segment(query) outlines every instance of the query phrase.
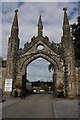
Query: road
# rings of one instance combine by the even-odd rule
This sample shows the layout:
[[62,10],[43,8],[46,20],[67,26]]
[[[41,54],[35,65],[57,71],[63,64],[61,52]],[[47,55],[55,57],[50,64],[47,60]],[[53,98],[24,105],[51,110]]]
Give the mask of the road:
[[23,100],[20,100],[15,103],[14,103],[10,106],[8,108],[8,106],[5,108],[3,108],[3,117],[6,118],[54,118],[54,114],[53,103],[53,96],[50,94],[44,94],[46,95],[42,94],[38,94],[36,95],[32,95],[25,98],[27,99]]
[[[70,100],[58,99],[54,99],[52,94],[35,94],[30,96],[29,96],[24,99],[26,100],[21,100],[19,97],[17,100],[17,98],[13,100],[13,99],[9,101],[9,100],[3,103],[3,110],[2,112],[3,118],[78,118],[78,101],[76,100]],[[66,114],[63,114],[64,113]]]

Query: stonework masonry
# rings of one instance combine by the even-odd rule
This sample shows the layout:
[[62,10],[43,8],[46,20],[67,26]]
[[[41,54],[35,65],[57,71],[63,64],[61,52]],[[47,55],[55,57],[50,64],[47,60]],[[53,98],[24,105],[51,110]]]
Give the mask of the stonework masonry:
[[80,67],[75,67],[76,79],[76,93],[80,95]]
[[[58,82],[59,81],[63,81],[65,88],[67,97],[68,96],[74,96],[80,93],[80,89],[78,85],[80,84],[79,76],[80,72],[80,68],[76,68],[75,65],[75,60],[74,49],[73,40],[70,35],[70,28],[68,19],[67,14],[67,10],[66,8],[62,9],[64,10],[63,28],[63,35],[60,44],[57,44],[52,41],[52,43],[50,42],[48,37],[46,35],[44,38],[43,33],[43,26],[41,16],[39,17],[38,26],[38,33],[37,37],[33,36],[30,43],[26,42],[23,49],[21,48],[19,48],[19,44],[20,40],[18,36],[19,31],[18,22],[18,13],[17,15],[18,10],[15,11],[15,14],[11,30],[11,34],[8,41],[8,45],[7,60],[5,65],[3,65],[2,69],[1,67],[2,71],[2,78],[3,90],[4,92],[4,87],[5,79],[9,78],[13,80],[13,84],[16,81],[20,81],[22,84],[22,78],[25,74],[26,72],[26,68],[31,62],[40,57],[43,58],[51,63],[54,67],[54,83],[53,83],[55,87],[55,93],[56,91],[56,86]],[[41,50],[38,49],[38,46],[41,46],[39,45],[43,46],[43,49]]]

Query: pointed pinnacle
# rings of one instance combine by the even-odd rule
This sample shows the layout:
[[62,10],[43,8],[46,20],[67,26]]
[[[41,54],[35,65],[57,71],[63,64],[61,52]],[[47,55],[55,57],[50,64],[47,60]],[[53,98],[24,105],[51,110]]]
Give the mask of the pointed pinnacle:
[[42,23],[41,14],[39,18],[39,23]]
[[17,9],[13,12],[15,12],[14,21],[13,22],[13,26],[17,26],[18,28],[18,18],[17,14],[18,10]]
[[67,8],[63,8],[64,11],[67,11]]
[[18,12],[18,9],[17,9],[13,12]]
[[43,31],[43,26],[42,22],[41,15],[40,15],[38,23],[38,36],[42,36],[43,32],[42,29]]
[[63,24],[65,25],[69,25],[69,23],[67,14],[66,10],[67,12],[67,8],[63,8],[64,12],[64,20]]
[[18,9],[17,9],[13,12],[18,12]]

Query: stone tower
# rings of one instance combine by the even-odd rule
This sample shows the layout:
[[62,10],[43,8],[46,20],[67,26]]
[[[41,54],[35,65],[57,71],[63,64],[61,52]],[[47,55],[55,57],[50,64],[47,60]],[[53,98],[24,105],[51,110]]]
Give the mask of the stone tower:
[[13,79],[14,82],[16,79],[16,69],[17,71],[16,65],[18,52],[19,46],[19,41],[18,34],[19,30],[18,25],[18,15],[17,14],[18,10],[15,10],[15,14],[12,26],[11,31],[11,36],[9,38],[8,43],[8,47],[7,60],[7,66],[6,70],[7,78]]
[[66,87],[65,85],[66,91],[68,96],[72,96],[75,95],[75,59],[74,50],[73,41],[70,35],[70,27],[67,15],[67,9],[65,8],[63,8],[64,12],[63,28],[63,29],[62,44],[64,56],[64,64],[65,70],[64,68],[65,74],[65,79]]

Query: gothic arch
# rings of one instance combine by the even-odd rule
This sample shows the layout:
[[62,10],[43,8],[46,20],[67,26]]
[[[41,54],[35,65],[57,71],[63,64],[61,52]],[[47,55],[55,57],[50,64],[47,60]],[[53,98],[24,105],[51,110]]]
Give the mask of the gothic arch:
[[[35,53],[36,54],[30,55],[30,57],[28,58],[25,56],[26,57],[26,60],[23,60],[23,62],[20,69],[22,69],[23,66],[25,66],[26,63],[26,67],[27,65],[36,59],[40,57],[44,58],[45,60],[49,61],[52,64],[54,65],[54,67],[57,67],[59,69],[59,66],[60,66],[57,61],[53,58],[50,57],[51,56],[42,52],[39,53]],[[24,58],[23,59],[24,59]]]
[[[37,51],[39,52],[35,51],[35,53],[31,54],[27,54],[29,55],[27,57],[25,53],[25,55],[21,55],[24,57],[20,57],[22,58],[18,60],[17,65],[18,70],[17,73],[17,78],[16,79],[21,81],[22,80],[22,76],[25,74],[26,66],[27,66],[33,61],[40,57],[43,58],[49,62],[53,65],[54,65],[54,70],[56,77],[55,78],[56,82],[59,81],[63,80],[64,75],[63,68],[63,59],[62,61],[60,57],[56,55],[54,59],[54,54],[51,58],[50,55],[50,50],[48,55],[48,52],[47,54],[42,51],[44,50],[41,51]],[[33,48],[31,48],[32,50],[33,52]],[[57,58],[57,62],[56,60]],[[35,49],[35,46],[34,47]]]

